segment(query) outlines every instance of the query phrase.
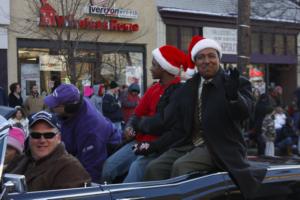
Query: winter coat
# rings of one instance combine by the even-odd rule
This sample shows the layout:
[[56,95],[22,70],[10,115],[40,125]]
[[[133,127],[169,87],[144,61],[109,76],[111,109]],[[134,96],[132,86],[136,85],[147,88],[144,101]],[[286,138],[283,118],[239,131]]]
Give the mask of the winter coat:
[[39,95],[35,96],[28,96],[24,103],[24,106],[25,112],[28,116],[30,115],[38,112],[45,109],[46,107],[46,105],[44,103],[43,97]]
[[12,93],[10,93],[8,97],[8,102],[10,107],[15,108],[16,106],[20,106],[23,107],[23,100],[21,95],[20,94],[20,98],[18,98]]
[[[163,97],[166,90],[173,85],[178,85],[176,84],[180,83],[180,78],[176,77],[173,81],[166,85],[163,85],[159,83],[157,83],[151,86],[146,92],[140,101],[139,105],[136,107],[135,112],[135,116],[139,118],[150,117],[152,117],[156,115],[158,111],[160,111],[159,112],[163,110],[165,105],[162,105],[167,102],[169,102],[164,100],[168,99],[168,95],[164,97],[162,101],[160,101],[162,97]],[[156,140],[162,132],[154,130],[156,133],[152,132],[150,133],[151,129],[150,131],[145,131],[145,133],[138,131],[136,136],[136,140],[140,142],[143,141],[150,142]],[[151,125],[152,128],[155,128],[153,124],[153,126]],[[159,123],[158,121],[154,123]],[[148,125],[150,128],[149,123]],[[155,118],[158,119],[160,118]]]
[[[150,117],[143,117],[138,121],[137,126],[137,130],[144,134],[150,134],[162,137],[165,137],[161,135],[163,135],[171,130],[175,122],[174,117],[175,116],[165,115],[166,109],[167,109],[170,102],[176,92],[175,91],[179,89],[182,85],[182,83],[178,82],[178,83],[170,85],[164,92],[159,101],[157,105],[157,111],[155,115]],[[157,152],[161,152],[165,151],[168,147],[169,146],[163,145],[156,145],[157,143],[160,144],[160,138],[156,139],[158,140],[152,141],[152,144]]]
[[61,142],[51,154],[44,158],[40,160],[36,161],[32,158],[30,151],[23,155],[18,157],[9,164],[6,169],[7,173],[21,174],[25,175],[25,177],[29,192],[30,191],[49,190],[58,189],[73,188],[78,187],[82,187],[91,182],[90,176],[85,170],[78,160],[71,155],[67,153],[65,149],[63,144]]
[[[224,72],[221,68],[217,74],[210,83],[203,87],[202,94],[202,104],[201,111],[202,117],[203,137],[213,159],[223,170],[228,171],[230,175],[240,188],[243,194],[247,197],[255,195],[258,188],[266,173],[266,169],[262,168],[254,168],[246,161],[246,146],[241,131],[240,125],[241,120],[247,119],[251,113],[253,100],[251,93],[251,85],[249,81],[242,77],[240,79],[240,84],[238,96],[238,100],[234,102],[230,102],[225,98],[224,81]],[[170,134],[163,134],[167,136],[160,144],[163,145],[170,145],[174,147],[182,146],[188,144],[192,144],[192,137],[194,121],[194,113],[196,109],[198,97],[198,89],[200,82],[200,75],[196,74],[195,76],[187,81],[182,88],[176,91],[176,94],[166,110],[165,114],[170,115],[175,117],[177,122],[173,128]]]
[[119,122],[123,121],[123,117],[120,103],[118,99],[108,92],[108,93],[105,94],[103,98],[102,111],[103,109],[103,115],[110,119],[113,122]]
[[271,105],[270,97],[266,94],[262,94],[259,98],[259,99],[255,106],[254,117],[254,129],[256,137],[260,136],[262,131],[261,129],[262,127],[262,123],[264,118],[268,112],[269,107],[273,107]]
[[274,142],[275,141],[276,133],[275,129],[274,116],[271,114],[267,114],[264,119],[262,123],[262,134],[264,138],[266,141],[270,141]]
[[132,95],[132,94],[129,90],[128,93],[122,97],[121,102],[123,117],[125,123],[127,123],[128,119],[134,114],[134,111],[140,100],[140,97],[137,95]]
[[100,113],[103,113],[102,108],[103,101],[103,97],[99,96],[98,94],[94,94],[90,99],[91,102]]
[[107,144],[116,144],[120,143],[121,139],[121,134],[116,131],[113,127],[112,123],[96,110],[87,98],[83,98],[82,104],[78,112],[74,114],[74,116],[68,119],[61,120],[62,124],[62,141],[65,143],[67,151],[77,158],[89,173],[91,175],[93,182],[98,182],[101,176],[102,166],[107,157]]

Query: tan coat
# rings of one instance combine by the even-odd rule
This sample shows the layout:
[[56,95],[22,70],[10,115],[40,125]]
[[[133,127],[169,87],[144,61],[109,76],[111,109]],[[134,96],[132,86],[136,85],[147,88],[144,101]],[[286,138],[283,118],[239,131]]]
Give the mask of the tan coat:
[[27,115],[29,115],[40,111],[45,109],[46,107],[44,103],[44,100],[42,96],[38,95],[37,97],[30,96],[25,100],[24,105],[25,111]]
[[25,154],[16,159],[9,165],[5,171],[8,173],[19,174],[25,175],[28,188],[28,191],[32,191],[47,190],[68,188],[81,187],[87,184],[90,185],[91,179],[89,175],[77,159],[71,155],[67,153],[63,144],[59,144],[52,154],[38,161],[34,161],[29,151]]

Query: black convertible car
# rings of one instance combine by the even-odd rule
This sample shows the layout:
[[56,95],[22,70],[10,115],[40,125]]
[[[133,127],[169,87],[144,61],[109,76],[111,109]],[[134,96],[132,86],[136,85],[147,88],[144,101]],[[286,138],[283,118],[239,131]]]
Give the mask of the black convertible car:
[[[240,200],[244,199],[239,190],[229,176],[227,172],[218,172],[209,174],[197,172],[166,180],[157,181],[102,185],[98,184],[93,184],[89,187],[45,191],[27,192],[25,178],[23,175],[8,174],[2,174],[4,158],[6,147],[6,137],[9,127],[8,123],[0,119],[0,167],[1,189],[1,199],[21,200],[30,199],[85,199],[90,200],[94,199],[101,200],[128,200],[151,199],[164,200],[168,199],[173,200],[186,199],[192,200],[196,199],[203,200]],[[268,166],[268,170],[267,175],[263,182],[262,188],[257,195],[257,200],[266,200],[270,199],[275,200],[300,200],[300,160],[296,158],[268,157],[249,157],[250,162],[256,165],[263,165]],[[1,110],[2,107],[0,105],[0,112],[2,116],[6,116]],[[13,110],[7,109],[11,112]]]

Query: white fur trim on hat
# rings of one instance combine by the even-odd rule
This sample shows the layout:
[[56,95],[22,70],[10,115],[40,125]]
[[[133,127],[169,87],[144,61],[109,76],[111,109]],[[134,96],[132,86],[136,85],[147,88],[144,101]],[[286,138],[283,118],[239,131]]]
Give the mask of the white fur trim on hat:
[[195,74],[195,70],[190,68],[188,68],[185,73],[187,75],[191,77]]
[[178,75],[180,70],[178,67],[174,66],[165,59],[161,53],[159,49],[159,48],[152,50],[152,54],[155,59],[160,65],[160,66],[168,72],[174,75]]
[[198,52],[204,49],[208,48],[212,48],[218,51],[219,53],[220,59],[222,56],[222,51],[221,47],[215,40],[209,39],[205,38],[207,39],[203,39],[196,43],[192,49],[191,54],[191,58],[194,63],[195,61],[195,59],[194,58]]

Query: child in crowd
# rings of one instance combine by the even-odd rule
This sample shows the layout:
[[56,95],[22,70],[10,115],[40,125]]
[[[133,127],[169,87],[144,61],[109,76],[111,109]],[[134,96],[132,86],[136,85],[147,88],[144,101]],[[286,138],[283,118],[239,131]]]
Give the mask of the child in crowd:
[[27,137],[29,132],[28,128],[28,124],[29,122],[25,114],[24,110],[20,106],[16,106],[15,108],[16,110],[15,114],[9,119],[9,123],[12,125],[17,124],[15,123],[19,123],[22,124],[25,136],[26,137]]
[[263,120],[262,125],[262,135],[265,141],[265,155],[268,156],[274,156],[275,154],[274,142],[275,140],[276,135],[275,128],[274,115],[274,111],[272,107],[270,106],[266,108],[266,115]]
[[19,128],[15,127],[12,127],[9,131],[7,139],[7,148],[5,156],[5,166],[6,166],[16,157],[22,154],[24,148],[25,134],[23,130]]

